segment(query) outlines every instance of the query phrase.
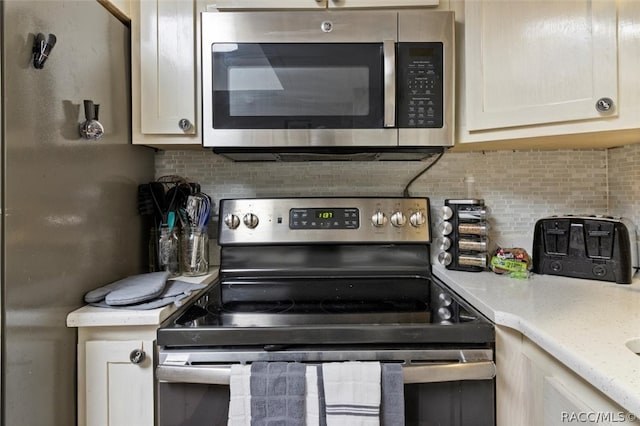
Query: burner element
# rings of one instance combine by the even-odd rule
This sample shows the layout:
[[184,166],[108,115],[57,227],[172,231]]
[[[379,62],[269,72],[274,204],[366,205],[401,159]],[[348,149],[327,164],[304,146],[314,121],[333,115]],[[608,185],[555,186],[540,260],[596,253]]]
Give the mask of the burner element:
[[373,301],[333,301],[323,301],[320,305],[323,311],[329,313],[401,313],[427,311],[427,304],[422,301],[416,300],[395,300]]
[[245,313],[252,314],[277,314],[286,313],[294,308],[295,304],[291,299],[286,301],[253,302],[230,302],[223,304],[222,309],[223,313],[241,314]]

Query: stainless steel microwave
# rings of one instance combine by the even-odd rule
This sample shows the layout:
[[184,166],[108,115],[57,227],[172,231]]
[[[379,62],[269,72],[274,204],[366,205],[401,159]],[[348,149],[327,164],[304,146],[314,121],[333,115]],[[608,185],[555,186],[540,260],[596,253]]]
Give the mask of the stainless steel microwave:
[[454,12],[407,9],[402,10],[259,12],[207,12],[202,14],[203,145],[236,160],[312,160],[316,159],[393,160],[422,159],[453,145],[454,125]]

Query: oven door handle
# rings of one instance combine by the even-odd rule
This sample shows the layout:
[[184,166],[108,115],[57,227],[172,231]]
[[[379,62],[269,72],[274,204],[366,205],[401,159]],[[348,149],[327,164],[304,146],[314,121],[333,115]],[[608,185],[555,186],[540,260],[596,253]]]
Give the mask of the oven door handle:
[[404,384],[434,383],[472,380],[489,380],[494,378],[496,374],[496,367],[494,361],[479,361],[475,362],[466,362],[460,363],[413,365],[403,367]]
[[[451,363],[443,364],[427,364],[403,366],[404,384],[433,383],[472,380],[489,380],[494,378],[496,374],[495,362],[490,361],[480,361],[476,362]],[[177,366],[159,365],[156,369],[156,377],[160,382],[223,385],[228,385],[230,381],[230,375],[231,367],[227,365],[221,366]]]

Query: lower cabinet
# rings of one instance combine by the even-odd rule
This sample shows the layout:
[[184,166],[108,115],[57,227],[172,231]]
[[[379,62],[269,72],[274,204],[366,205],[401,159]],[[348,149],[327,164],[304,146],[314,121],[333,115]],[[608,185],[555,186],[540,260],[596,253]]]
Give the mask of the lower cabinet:
[[556,426],[582,423],[604,425],[615,424],[636,425],[640,423],[624,409],[583,379],[578,376],[556,359],[517,331],[503,327],[496,327],[496,357],[497,373],[496,388],[497,426],[517,425]]
[[129,340],[131,341],[90,341],[86,343],[86,366],[85,370],[87,417],[87,425],[154,425],[154,381],[152,356],[146,353],[153,354],[153,341]]
[[[155,384],[156,346],[157,329],[179,309],[174,303],[160,308],[147,310],[108,309],[86,305],[68,314],[66,321],[67,327],[77,328],[77,426],[156,426]],[[213,283],[217,277],[217,270],[212,270],[209,274],[197,277],[180,276],[179,280],[206,285],[181,302],[184,304],[195,298],[208,289],[207,285]]]
[[154,381],[155,327],[128,326],[126,327],[90,327],[78,329],[78,426],[155,426]]

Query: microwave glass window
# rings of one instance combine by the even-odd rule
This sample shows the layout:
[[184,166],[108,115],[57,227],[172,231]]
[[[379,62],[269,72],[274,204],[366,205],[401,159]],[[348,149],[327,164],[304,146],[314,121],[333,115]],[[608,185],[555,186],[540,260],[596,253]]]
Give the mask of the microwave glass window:
[[214,44],[212,48],[213,84],[213,128],[275,128],[374,128],[383,126],[383,60],[382,45],[378,43],[338,44]]
[[229,67],[228,72],[229,110],[230,116],[283,116],[287,117],[295,115],[316,116],[367,116],[369,112],[369,69],[362,67]]

